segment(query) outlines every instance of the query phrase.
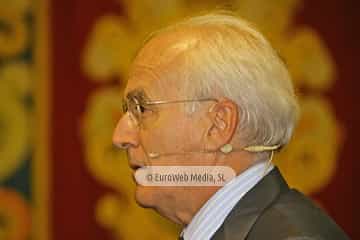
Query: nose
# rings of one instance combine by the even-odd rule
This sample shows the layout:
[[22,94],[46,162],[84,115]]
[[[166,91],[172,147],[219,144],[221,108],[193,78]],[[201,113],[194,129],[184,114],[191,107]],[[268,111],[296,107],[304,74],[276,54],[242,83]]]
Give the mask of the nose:
[[137,147],[139,144],[139,139],[138,128],[129,115],[129,113],[125,113],[120,119],[117,124],[113,134],[112,141],[114,145],[118,147],[123,149],[127,149],[131,147]]

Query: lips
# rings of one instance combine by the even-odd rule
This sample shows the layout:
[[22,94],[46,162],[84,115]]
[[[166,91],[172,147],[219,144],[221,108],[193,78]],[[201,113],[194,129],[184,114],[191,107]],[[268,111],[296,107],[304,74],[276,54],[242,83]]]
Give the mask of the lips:
[[144,171],[145,168],[146,170],[146,166],[134,165],[133,165],[130,167],[134,170],[132,174],[132,178],[135,184],[138,186],[139,184],[137,177],[139,174],[139,172]]
[[139,168],[143,167],[143,164],[140,163],[140,161],[136,160],[135,154],[131,152],[130,153],[130,149],[127,150],[127,155],[129,162],[129,164],[130,168],[136,171]]
[[138,184],[136,180],[135,173],[135,171],[132,175],[133,182],[137,185]]
[[140,168],[144,167],[145,166],[133,163],[130,162],[129,165],[130,163],[130,168],[134,170],[135,171]]
[[141,164],[135,163],[132,161],[130,161],[129,164],[131,169],[133,169],[132,177],[135,184],[138,186],[139,184],[136,177],[138,172],[138,171],[142,171],[140,170],[146,168],[146,166]]

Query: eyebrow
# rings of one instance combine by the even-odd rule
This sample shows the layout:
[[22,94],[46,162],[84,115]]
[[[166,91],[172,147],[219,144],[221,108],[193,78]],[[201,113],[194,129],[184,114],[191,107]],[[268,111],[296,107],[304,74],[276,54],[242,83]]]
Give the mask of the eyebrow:
[[[129,98],[130,96],[129,95],[139,92],[141,94],[140,96],[144,102],[142,103],[145,103],[149,105],[159,105],[173,103],[179,103],[194,102],[213,101],[217,102],[219,101],[215,98],[209,98],[191,99],[173,100],[152,100],[148,97],[143,88],[136,88],[130,91],[126,94],[126,98]],[[135,96],[131,96],[132,97],[134,97],[139,96],[135,94]]]
[[127,92],[126,95],[127,96],[136,92],[145,92],[143,88],[144,87],[137,87]]
[[125,95],[127,99],[128,98],[129,98],[133,97],[132,98],[136,97],[139,98],[139,97],[146,102],[151,102],[150,98],[148,96],[143,88],[136,88],[130,91]]

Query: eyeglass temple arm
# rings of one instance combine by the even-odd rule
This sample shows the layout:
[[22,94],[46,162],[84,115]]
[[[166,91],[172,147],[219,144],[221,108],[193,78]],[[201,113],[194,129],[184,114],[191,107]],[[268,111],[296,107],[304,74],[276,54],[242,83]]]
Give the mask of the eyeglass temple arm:
[[189,100],[165,100],[151,101],[147,101],[146,104],[149,105],[155,105],[164,104],[177,103],[194,102],[198,102],[209,101],[218,102],[218,100],[214,98],[205,98],[203,99],[199,99],[193,100],[187,99]]

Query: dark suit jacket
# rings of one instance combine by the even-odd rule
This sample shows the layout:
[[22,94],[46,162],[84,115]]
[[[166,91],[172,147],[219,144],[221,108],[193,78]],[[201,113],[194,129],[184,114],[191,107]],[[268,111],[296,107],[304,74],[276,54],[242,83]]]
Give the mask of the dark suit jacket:
[[312,239],[317,240],[338,240],[349,239],[343,231],[338,227],[334,221],[302,194],[296,190],[290,189],[281,175],[278,169],[275,168],[266,176],[251,190],[239,201],[231,212],[227,217],[222,225],[214,235],[212,240],[241,240],[245,239],[250,240],[308,240]]

